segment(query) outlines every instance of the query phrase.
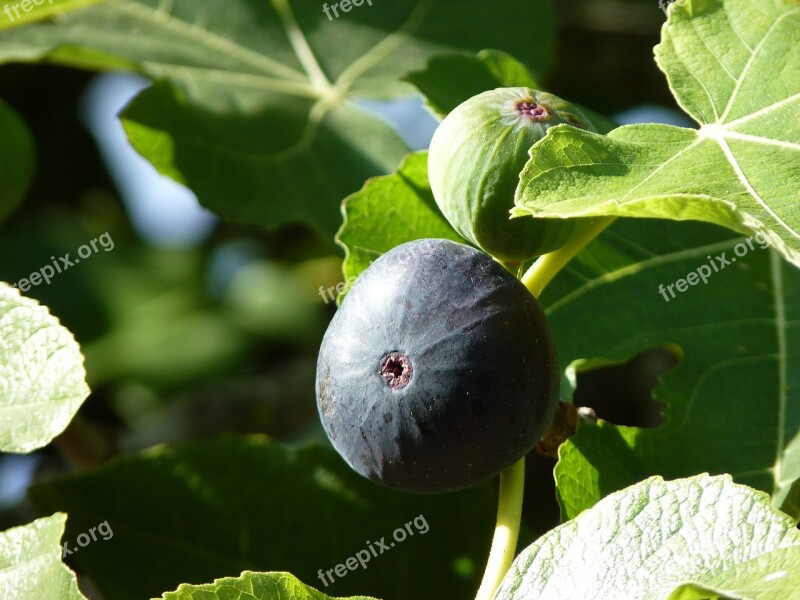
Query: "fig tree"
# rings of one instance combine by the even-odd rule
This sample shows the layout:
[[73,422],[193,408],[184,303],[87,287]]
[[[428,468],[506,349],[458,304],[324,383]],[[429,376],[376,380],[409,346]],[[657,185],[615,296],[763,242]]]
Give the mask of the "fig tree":
[[578,108],[552,94],[522,87],[494,89],[474,96],[457,107],[444,119],[435,132],[429,151],[429,179],[436,202],[452,226],[465,238],[495,257],[508,262],[519,262],[557,249],[567,241],[576,227],[574,220],[521,218],[510,219],[509,211],[514,205],[514,197],[520,174],[529,158],[528,150],[553,126],[564,123],[581,128],[596,131],[588,117]]
[[490,256],[472,247],[441,239],[424,239],[400,245],[377,259],[356,281],[329,326],[319,352],[316,387],[318,406],[324,428],[335,448],[357,472],[388,487],[415,493],[445,492],[471,486],[491,478],[529,452],[549,426],[557,401],[559,379],[552,337],[543,311],[525,287]]

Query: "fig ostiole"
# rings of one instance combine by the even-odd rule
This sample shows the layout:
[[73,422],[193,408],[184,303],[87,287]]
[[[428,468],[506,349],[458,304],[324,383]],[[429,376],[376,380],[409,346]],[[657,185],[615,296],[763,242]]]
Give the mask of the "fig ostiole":
[[529,158],[529,149],[545,135],[549,128],[559,124],[567,124],[592,131],[596,130],[589,118],[578,108],[552,94],[522,87],[496,89],[476,95],[455,108],[440,124],[432,139],[429,155],[429,179],[436,202],[452,226],[466,239],[496,258],[508,263],[518,263],[555,250],[567,242],[574,233],[576,225],[574,220],[558,219],[509,218],[520,174]]
[[316,383],[318,406],[323,426],[334,447],[357,472],[388,487],[413,493],[437,493],[465,488],[487,481],[531,451],[550,423],[557,403],[559,379],[553,340],[542,308],[524,286],[486,253],[463,244],[437,239],[422,239],[398,246],[379,258],[360,275],[337,311],[325,335],[319,353]]

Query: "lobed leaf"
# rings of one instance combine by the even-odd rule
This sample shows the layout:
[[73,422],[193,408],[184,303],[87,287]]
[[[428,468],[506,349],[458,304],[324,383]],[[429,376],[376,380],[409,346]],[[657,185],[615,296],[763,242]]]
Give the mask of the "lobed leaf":
[[393,128],[355,104],[361,98],[392,98],[413,93],[414,87],[400,79],[406,72],[421,68],[429,57],[442,52],[475,52],[485,47],[522,51],[521,59],[539,72],[549,64],[551,35],[547,0],[499,0],[491,4],[478,0],[366,0],[334,15],[330,3],[281,0],[108,0],[46,21],[34,23],[0,32],[0,62],[45,60],[78,67],[134,70],[160,82],[140,95],[121,116],[132,145],[162,172],[194,189],[201,203],[228,219],[270,226],[296,221],[307,222],[326,235],[333,235],[340,224],[340,200],[357,189],[367,177],[392,172],[408,149]]
[[800,212],[797,201],[800,176],[800,52],[796,39],[800,24],[800,8],[795,0],[766,0],[756,3],[745,0],[691,0],[672,6],[655,55],[678,102],[700,124],[697,130],[654,124],[628,125],[603,136],[562,126],[554,128],[533,149],[517,190],[515,216],[531,215],[538,218],[606,216],[698,220],[721,225],[742,233],[763,234],[786,259],[800,265]]

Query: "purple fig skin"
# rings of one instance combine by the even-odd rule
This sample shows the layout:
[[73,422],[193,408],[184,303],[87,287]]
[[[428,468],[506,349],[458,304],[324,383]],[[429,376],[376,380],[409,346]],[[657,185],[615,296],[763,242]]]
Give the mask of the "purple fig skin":
[[398,246],[375,261],[356,281],[327,329],[319,352],[316,388],[321,422],[333,445],[354,470],[376,482],[398,490],[422,494],[452,491],[473,486],[492,478],[530,452],[550,424],[558,399],[559,376],[554,344],[544,312],[525,287],[487,254],[466,245],[439,239],[422,239]]

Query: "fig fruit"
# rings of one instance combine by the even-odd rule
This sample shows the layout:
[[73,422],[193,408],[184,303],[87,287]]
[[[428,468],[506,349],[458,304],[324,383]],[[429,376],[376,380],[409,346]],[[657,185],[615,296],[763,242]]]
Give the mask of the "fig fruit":
[[316,388],[318,407],[324,429],[337,451],[359,473],[390,488],[417,493],[438,493],[469,487],[489,479],[530,452],[550,423],[557,403],[559,379],[552,337],[543,310],[524,286],[488,255],[467,245],[439,239],[422,239],[398,246],[376,260],[355,282],[326,331],[318,357]]
[[465,238],[496,258],[508,262],[520,262],[558,249],[569,239],[576,227],[574,220],[555,219],[509,218],[520,174],[529,158],[528,150],[553,126],[564,123],[592,131],[597,130],[583,111],[552,94],[522,87],[514,88],[500,88],[479,94],[462,103],[445,118],[434,133],[429,154],[429,175],[431,187],[438,206],[453,227]]

